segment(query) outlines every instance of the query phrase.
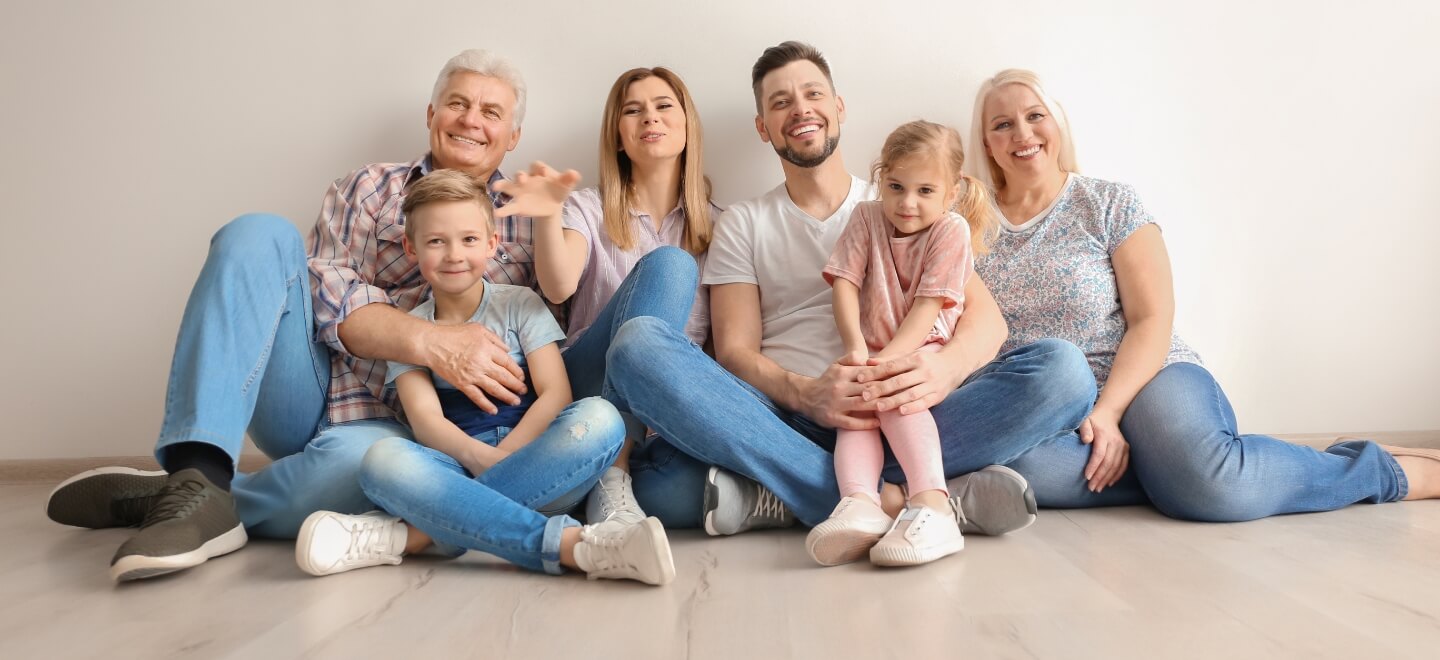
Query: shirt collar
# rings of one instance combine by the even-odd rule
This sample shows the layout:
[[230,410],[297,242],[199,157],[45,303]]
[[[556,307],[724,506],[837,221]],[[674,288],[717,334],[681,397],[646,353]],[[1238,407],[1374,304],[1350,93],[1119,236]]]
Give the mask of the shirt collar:
[[500,181],[507,181],[508,179],[498,167],[487,182],[487,190],[495,207],[501,207],[507,204],[512,198],[508,195],[494,191],[495,184]]
[[430,173],[435,169],[432,156],[428,153],[410,164],[406,177],[405,186],[407,187],[416,180]]
[[[428,153],[410,164],[405,184],[407,186],[422,177],[431,173],[436,169],[432,154]],[[496,182],[509,180],[498,167],[486,183],[488,192],[495,207],[503,206],[511,200],[510,196],[494,191],[494,186]]]

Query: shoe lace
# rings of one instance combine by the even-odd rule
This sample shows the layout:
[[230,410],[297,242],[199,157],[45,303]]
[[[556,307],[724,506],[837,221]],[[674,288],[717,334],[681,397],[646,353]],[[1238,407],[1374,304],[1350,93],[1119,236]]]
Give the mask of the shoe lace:
[[762,518],[774,520],[781,520],[785,517],[787,510],[784,503],[768,489],[762,487],[759,490],[754,508],[751,515],[752,518]]
[[962,526],[968,524],[968,518],[960,505],[962,493],[953,496],[949,498],[951,507],[954,513],[954,516],[958,524]]
[[387,553],[389,548],[387,534],[383,533],[389,528],[383,521],[366,521],[355,524],[350,530],[350,543],[345,554],[346,558],[351,560],[366,559],[375,559]]
[[589,558],[593,566],[591,572],[597,574],[608,573],[622,569],[634,571],[639,569],[633,563],[626,561],[621,547],[625,540],[624,535],[615,533],[597,532],[597,525],[586,526],[586,532],[582,537],[585,543],[591,547]]
[[620,511],[635,508],[628,495],[628,489],[624,488],[623,482],[606,483],[602,481],[600,485],[603,495],[600,506],[603,517],[608,519]]
[[159,523],[186,517],[206,501],[205,485],[195,479],[166,483],[155,497],[154,503],[145,514],[141,528],[146,528]]
[[147,514],[156,502],[156,497],[152,495],[139,497],[116,499],[111,504],[112,515],[120,520],[132,521],[139,520],[143,522]]

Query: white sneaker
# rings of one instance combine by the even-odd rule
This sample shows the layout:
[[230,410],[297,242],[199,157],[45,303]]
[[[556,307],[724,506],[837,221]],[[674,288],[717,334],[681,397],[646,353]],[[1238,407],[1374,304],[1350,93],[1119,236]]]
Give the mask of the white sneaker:
[[587,522],[593,524],[612,520],[628,525],[637,524],[647,517],[636,501],[633,493],[631,476],[620,468],[612,466],[607,468],[587,498],[585,513]]
[[296,562],[302,570],[314,576],[323,576],[371,566],[400,564],[407,539],[407,530],[399,518],[380,511],[374,511],[358,515],[341,514],[327,511],[318,511],[307,517],[300,530],[296,544]]
[[806,539],[806,548],[812,559],[823,566],[832,566],[852,562],[864,557],[882,536],[892,527],[894,522],[880,507],[867,497],[847,496],[841,500],[828,519],[812,529]]
[[906,508],[893,527],[870,551],[871,562],[880,566],[911,566],[924,564],[958,552],[963,549],[964,541],[954,514],[949,512],[943,514],[928,507]]
[[636,524],[623,524],[614,520],[582,528],[580,542],[573,548],[576,563],[589,579],[631,579],[654,585],[665,585],[675,578],[673,559],[664,529],[657,518],[649,517]]

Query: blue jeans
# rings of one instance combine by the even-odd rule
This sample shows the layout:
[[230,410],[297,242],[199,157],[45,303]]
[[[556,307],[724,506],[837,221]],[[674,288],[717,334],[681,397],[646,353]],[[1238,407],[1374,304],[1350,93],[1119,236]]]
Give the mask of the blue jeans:
[[182,442],[210,443],[238,459],[247,430],[258,448],[276,462],[251,475],[239,475],[232,485],[238,512],[251,535],[293,539],[307,514],[320,509],[357,513],[375,508],[362,494],[357,478],[361,459],[371,444],[382,438],[410,433],[391,418],[331,425],[326,421],[326,402],[330,373],[330,349],[314,342],[314,321],[305,247],[298,231],[283,217],[251,213],[229,222],[214,235],[206,261],[190,295],[181,323],[169,379],[165,410],[155,457],[165,466],[168,446]]
[[1032,481],[1040,505],[1071,507],[1150,502],[1165,515],[1179,519],[1216,522],[1244,521],[1280,514],[1331,510],[1360,502],[1378,503],[1400,500],[1408,491],[1408,484],[1397,462],[1376,444],[1366,441],[1341,442],[1321,451],[1261,435],[1240,435],[1232,406],[1212,375],[1203,366],[1178,362],[1162,369],[1138,394],[1122,418],[1120,428],[1131,447],[1131,470],[1119,483],[1099,495],[1086,491],[1081,472],[1090,450],[1071,436],[1036,450],[1011,465]]
[[[443,551],[461,548],[488,552],[527,569],[557,574],[563,571],[559,563],[562,529],[580,525],[565,513],[579,503],[619,453],[623,439],[623,425],[613,406],[600,398],[587,398],[568,405],[539,437],[475,478],[451,456],[403,438],[388,438],[375,443],[365,455],[359,480],[365,494],[377,505],[429,535]],[[478,435],[476,440],[497,445],[509,430],[501,429]]]
[[[631,412],[667,440],[645,442],[631,458],[634,487],[639,504],[670,527],[694,527],[700,523],[705,471],[713,464],[753,479],[771,490],[806,525],[816,525],[827,517],[840,498],[831,456],[835,432],[781,408],[708,357],[679,331],[657,319],[641,317],[625,323],[614,338],[609,355],[609,383],[606,395],[620,410]],[[941,435],[946,477],[952,477],[990,464],[1010,462],[1032,447],[1078,426],[1088,413],[1096,388],[1083,354],[1071,344],[1057,340],[1044,340],[1009,352],[972,374],[962,386],[932,409]],[[891,457],[885,471],[886,480],[903,481],[903,473]]]
[[606,357],[615,335],[626,322],[636,317],[654,317],[683,333],[693,307],[699,277],[695,258],[683,250],[670,246],[662,246],[643,256],[627,276],[594,321],[578,339],[562,353],[575,398],[602,395],[607,370]]

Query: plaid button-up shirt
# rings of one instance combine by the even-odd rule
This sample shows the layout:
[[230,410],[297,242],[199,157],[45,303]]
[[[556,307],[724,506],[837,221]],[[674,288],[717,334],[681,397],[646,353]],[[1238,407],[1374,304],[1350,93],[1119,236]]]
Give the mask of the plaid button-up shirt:
[[[327,406],[328,421],[334,423],[393,416],[398,404],[393,391],[385,392],[386,362],[352,355],[340,340],[339,326],[352,312],[368,304],[383,303],[408,312],[429,296],[429,287],[403,250],[404,219],[401,210],[405,185],[434,169],[429,154],[414,162],[370,164],[333,183],[325,197],[319,217],[307,243],[317,339],[331,349],[331,376]],[[484,275],[489,282],[534,287],[532,218],[526,217],[496,218],[501,242]],[[497,208],[508,202],[508,197],[491,191],[491,198]],[[505,177],[498,171],[488,180],[491,185]],[[552,307],[563,326],[560,310]]]

